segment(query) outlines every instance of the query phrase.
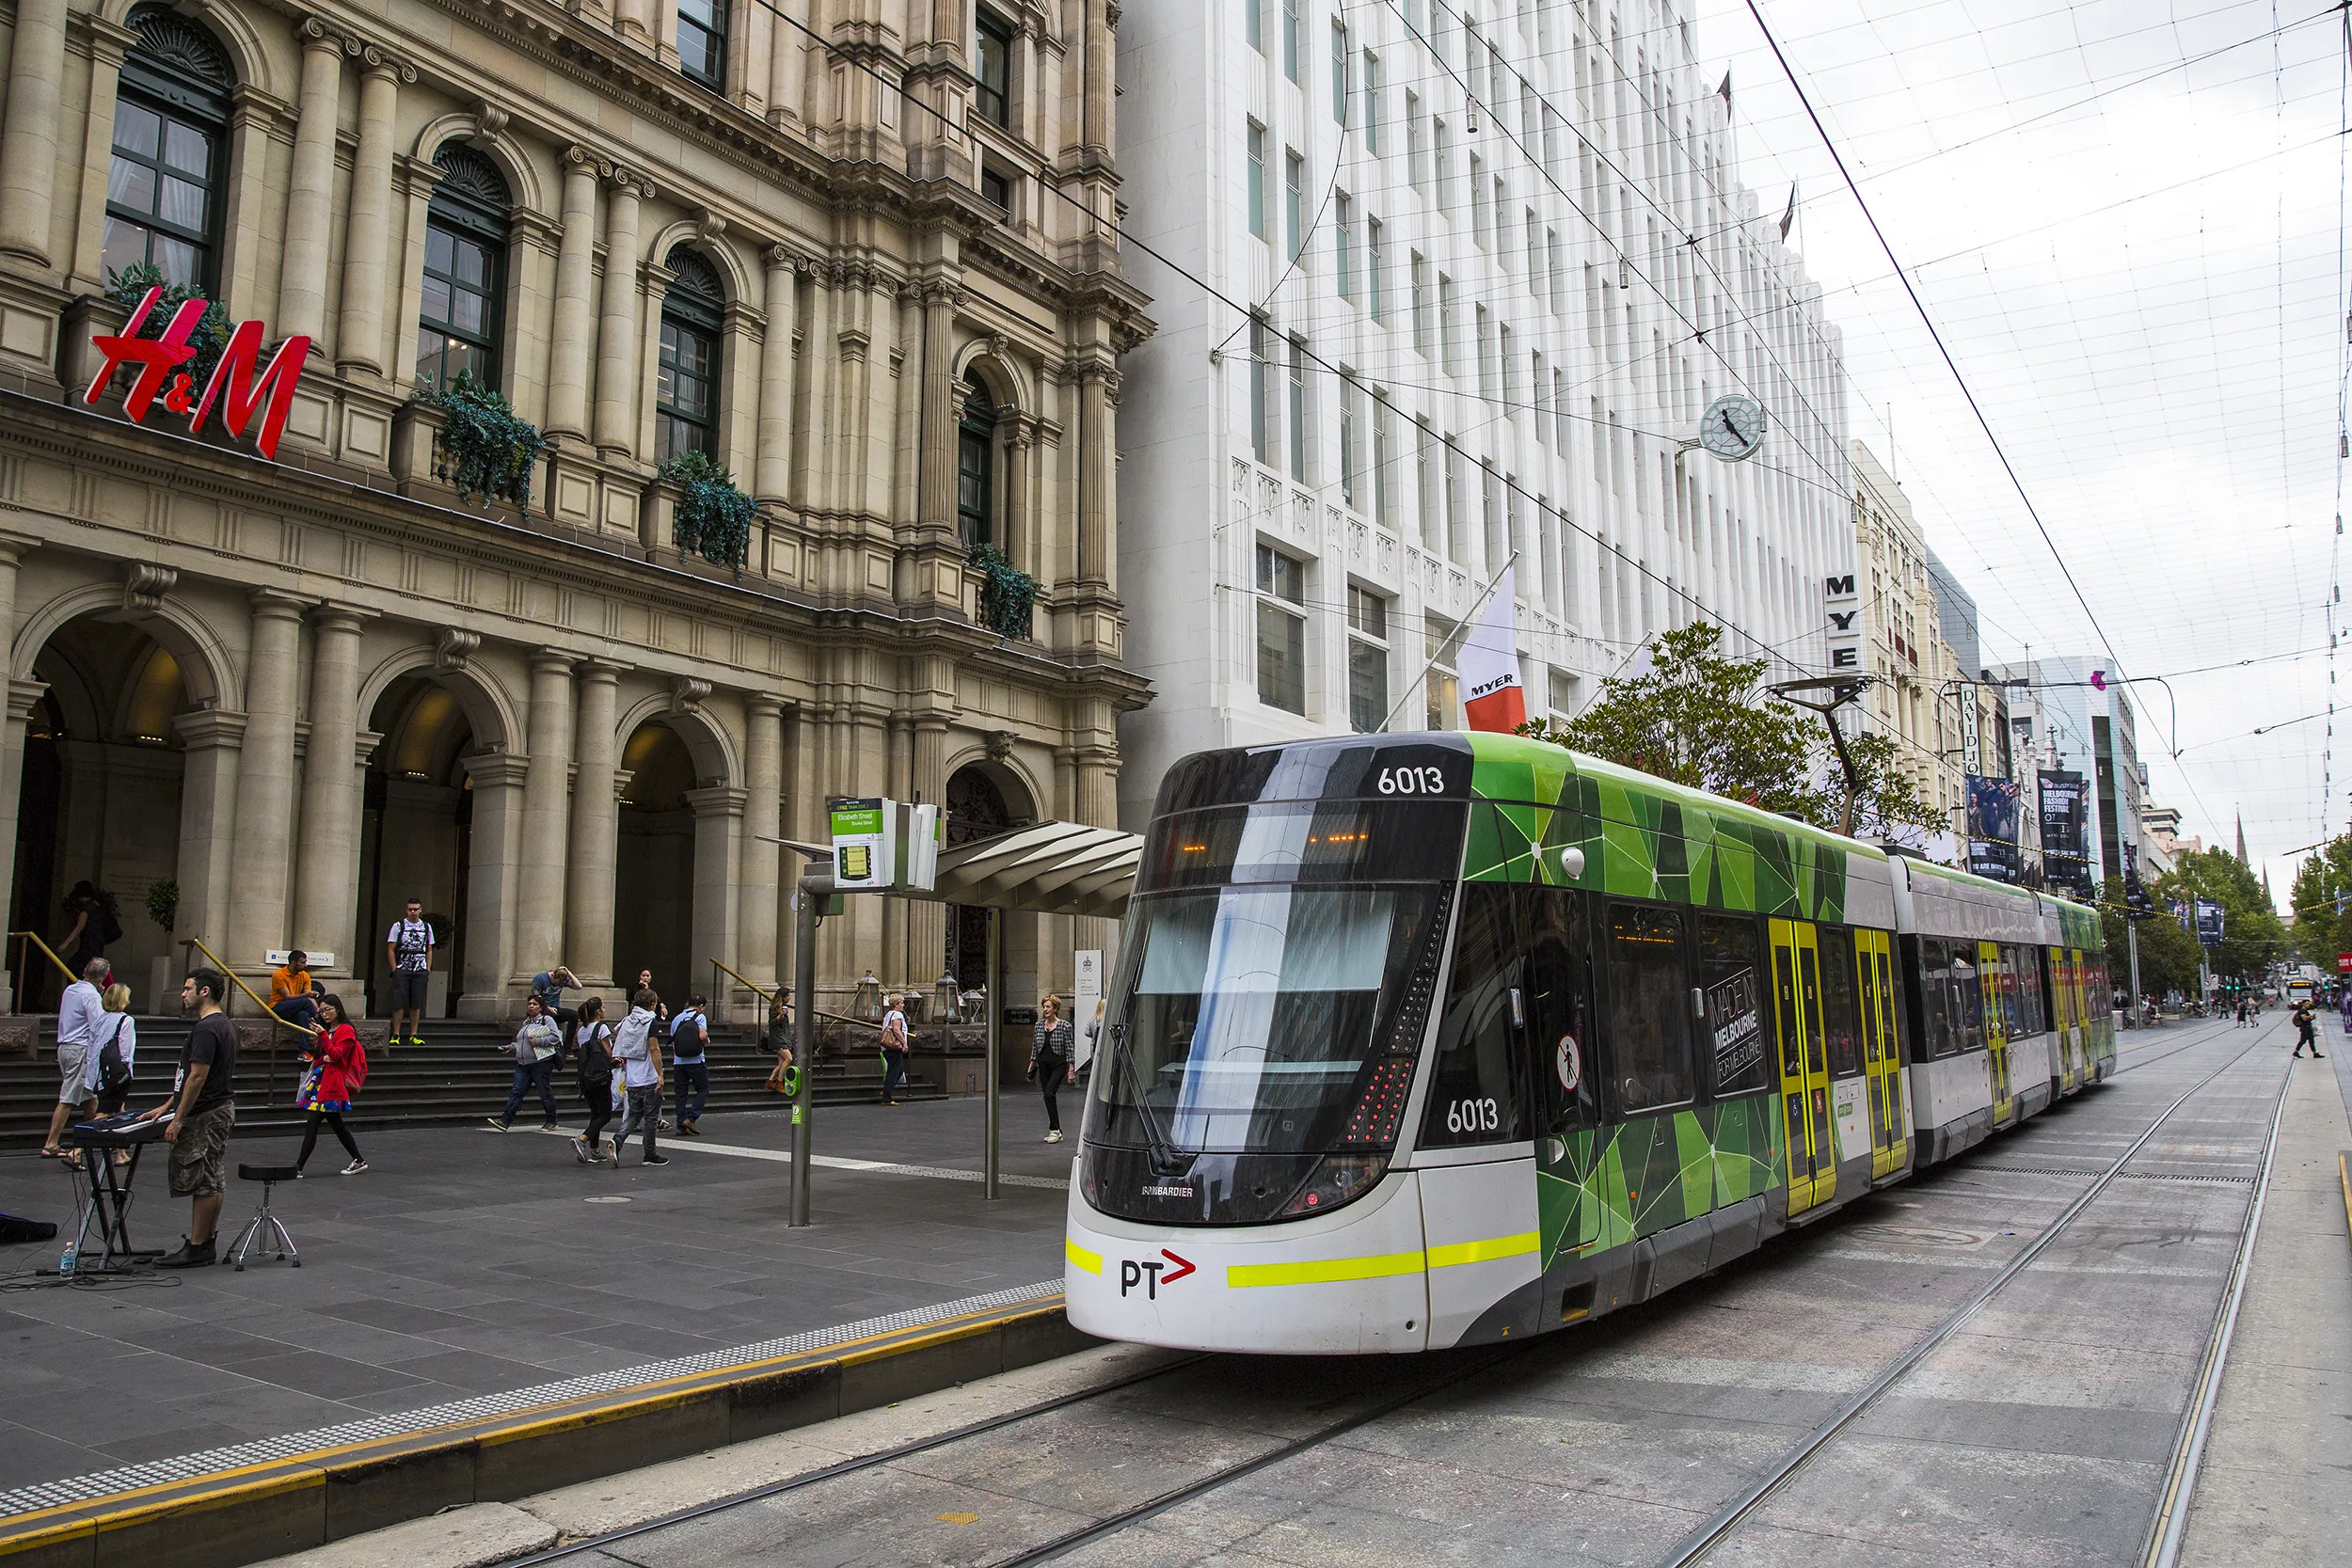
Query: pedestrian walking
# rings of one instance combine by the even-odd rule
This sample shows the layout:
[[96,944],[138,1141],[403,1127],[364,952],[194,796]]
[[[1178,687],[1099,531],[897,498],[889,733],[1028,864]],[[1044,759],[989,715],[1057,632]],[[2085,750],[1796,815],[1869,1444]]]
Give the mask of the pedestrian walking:
[[87,958],[81,972],[82,977],[68,986],[60,999],[56,1030],[56,1055],[59,1079],[58,1098],[40,1154],[50,1158],[58,1158],[78,1168],[79,1157],[61,1148],[59,1141],[71,1120],[85,1114],[91,1104],[93,1073],[104,1012],[102,990],[110,979],[110,967],[103,956]]
[[[765,1086],[770,1090],[781,1094],[792,1092],[787,1087],[787,1076],[794,1063],[794,1023],[787,995],[780,990],[771,999],[771,1010],[766,1028],[766,1045],[777,1059]],[[2352,1018],[2352,1009],[2346,1015]]]
[[2235,1027],[2241,1028],[2253,1026],[2252,1005],[2250,999],[2241,997],[2237,1004]]
[[[632,998],[638,993],[656,993],[652,972],[648,969],[641,969],[631,992]],[[670,1017],[666,1005],[659,1002],[658,993],[655,1007],[657,1023],[666,1029]]]
[[306,1057],[309,1067],[297,1100],[307,1117],[303,1142],[294,1166],[298,1177],[314,1150],[323,1125],[332,1132],[351,1159],[339,1174],[353,1177],[370,1168],[342,1118],[352,1108],[368,1069],[365,1049],[338,995],[326,992],[319,997],[316,1009],[319,1033]]
[[909,1039],[908,1026],[900,994],[893,993],[886,998],[886,1008],[881,1025],[881,1050],[884,1065],[884,1082],[880,1103],[890,1107],[900,1103],[896,1096],[906,1081]]
[[1051,1144],[1063,1142],[1057,1097],[1073,1054],[1073,1031],[1071,1022],[1060,1015],[1060,998],[1050,994],[1041,999],[1027,1074],[1039,1084],[1050,1126],[1042,1141]]
[[157,1267],[178,1269],[214,1264],[217,1223],[223,1202],[225,1153],[234,1123],[233,1080],[237,1050],[237,1036],[224,1009],[227,983],[218,971],[199,968],[183,979],[182,1007],[196,1014],[198,1020],[182,1046],[173,1094],[144,1119],[169,1118],[163,1134],[168,1147],[167,1170],[169,1193],[191,1200],[191,1224],[179,1247],[157,1260]]
[[2297,1043],[2292,1055],[2299,1057],[2308,1046],[2314,1058],[2324,1058],[2324,1053],[2318,1049],[2315,1018],[2316,1006],[2312,999],[2307,998],[2297,1004],[2294,1010],[2293,1016],[2297,1034]]
[[[422,918],[421,901],[413,898],[406,901],[403,918],[392,926],[387,937],[387,955],[390,969],[390,1005],[391,1022],[387,1043],[421,1044],[421,1013],[427,1004],[431,965],[435,943],[433,927]],[[402,1035],[402,1017],[408,1019],[408,1034]]]
[[516,1063],[510,1093],[501,1114],[488,1120],[499,1131],[509,1131],[527,1091],[536,1089],[545,1116],[540,1132],[560,1132],[552,1080],[562,1046],[562,1033],[554,1020],[545,1012],[536,994],[527,998],[525,1018],[509,1046]]
[[[668,1159],[659,1153],[656,1134],[660,1122],[663,1068],[658,1028],[659,996],[649,989],[637,992],[630,1011],[619,1028],[613,1054],[622,1064],[627,1092],[629,1121],[643,1129],[643,1164],[666,1165]],[[615,1167],[626,1132],[616,1136],[613,1162]]]
[[564,989],[581,989],[581,983],[568,968],[559,964],[534,974],[531,982],[532,994],[539,999],[544,1012],[561,1027],[569,1029],[577,1019],[575,1011],[561,1005]]
[[[577,1160],[583,1164],[603,1163],[607,1158],[600,1135],[614,1114],[612,1085],[617,1072],[611,1049],[613,1032],[604,1021],[604,1005],[600,997],[584,997],[567,1037],[567,1049],[577,1065],[579,1089],[589,1113],[583,1135],[572,1140]],[[617,1139],[611,1158],[617,1164]]]
[[[129,1010],[133,993],[127,984],[117,982],[106,987],[101,996],[104,1013],[103,1029],[90,1056],[88,1092],[100,1116],[114,1116],[125,1110],[134,1077],[136,1047],[135,1022]],[[116,1164],[128,1164],[128,1150],[116,1149]]]
[[102,957],[106,946],[123,936],[113,893],[95,888],[88,880],[77,880],[63,902],[63,911],[73,917],[73,924],[57,943],[57,951],[63,954],[68,967],[81,974],[92,960]]
[[669,1061],[675,1085],[678,1111],[677,1131],[683,1135],[700,1137],[698,1122],[708,1098],[709,1081],[707,1055],[708,1041],[707,1023],[707,998],[698,993],[671,1022],[669,1032],[671,1046]]

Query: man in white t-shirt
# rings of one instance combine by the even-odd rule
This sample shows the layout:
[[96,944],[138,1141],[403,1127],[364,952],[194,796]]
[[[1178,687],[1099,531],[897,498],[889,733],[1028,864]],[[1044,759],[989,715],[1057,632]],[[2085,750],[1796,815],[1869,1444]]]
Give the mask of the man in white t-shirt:
[[61,996],[57,1023],[57,1056],[60,1077],[60,1090],[41,1154],[54,1158],[62,1155],[59,1141],[71,1118],[95,1097],[88,1085],[93,1081],[103,1010],[100,987],[105,984],[111,971],[108,961],[101,957],[87,960],[83,978],[68,986]]
[[[390,970],[390,1025],[387,1041],[421,1046],[421,1015],[426,1004],[435,937],[430,923],[422,918],[421,901],[413,898],[406,902],[403,919],[394,923],[387,936],[387,953]],[[404,1035],[401,1022],[405,1015],[408,1022],[408,1031]]]

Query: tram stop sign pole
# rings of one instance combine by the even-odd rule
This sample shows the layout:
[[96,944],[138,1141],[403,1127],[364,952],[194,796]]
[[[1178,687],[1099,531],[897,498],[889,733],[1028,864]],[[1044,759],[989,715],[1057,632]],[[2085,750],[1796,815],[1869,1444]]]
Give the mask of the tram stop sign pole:
[[794,1033],[797,1083],[793,1110],[792,1181],[790,1227],[807,1227],[810,1224],[810,1182],[813,1148],[813,1090],[815,1053],[817,931],[819,923],[837,897],[831,871],[815,871],[803,876],[797,883],[794,995]]

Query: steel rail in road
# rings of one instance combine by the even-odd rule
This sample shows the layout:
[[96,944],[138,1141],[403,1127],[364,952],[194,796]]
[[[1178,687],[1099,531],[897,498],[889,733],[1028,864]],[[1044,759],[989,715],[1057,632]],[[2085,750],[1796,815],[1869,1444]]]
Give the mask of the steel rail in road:
[[[1974,1317],[2090,1207],[2171,1117],[2261,1045],[2272,1031],[2266,1027],[2245,1048],[2179,1097],[2048,1226],[1980,1290],[1903,1354],[1714,1516],[1683,1538],[1658,1568],[1689,1568],[1724,1543],[1851,1425]],[[2266,1183],[2290,1073],[2280,1088],[2265,1149],[2262,1182]],[[2250,1258],[2250,1232],[2260,1214],[2262,1185],[2258,1185],[2241,1238],[2241,1259]],[[2236,1286],[2225,1294],[2225,1320],[2233,1326]],[[2160,1503],[2156,1535],[2172,1503],[2169,1491]],[[2186,1424],[2201,1446],[2202,1420],[2193,1419]],[[2218,1391],[2218,1370],[2208,1354],[2212,1388]],[[2199,1402],[2192,1401],[2191,1417],[2195,1417]]]

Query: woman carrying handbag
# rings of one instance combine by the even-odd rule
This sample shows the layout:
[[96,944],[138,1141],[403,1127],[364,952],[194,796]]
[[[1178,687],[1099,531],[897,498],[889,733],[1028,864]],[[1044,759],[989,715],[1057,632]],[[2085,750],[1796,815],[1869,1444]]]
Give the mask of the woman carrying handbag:
[[313,1038],[309,1069],[298,1096],[298,1105],[308,1115],[303,1143],[294,1167],[298,1176],[314,1149],[322,1124],[330,1129],[352,1159],[340,1174],[349,1176],[364,1173],[370,1168],[342,1117],[351,1109],[367,1072],[365,1050],[338,995],[328,994],[318,998],[317,1020],[320,1034]]

